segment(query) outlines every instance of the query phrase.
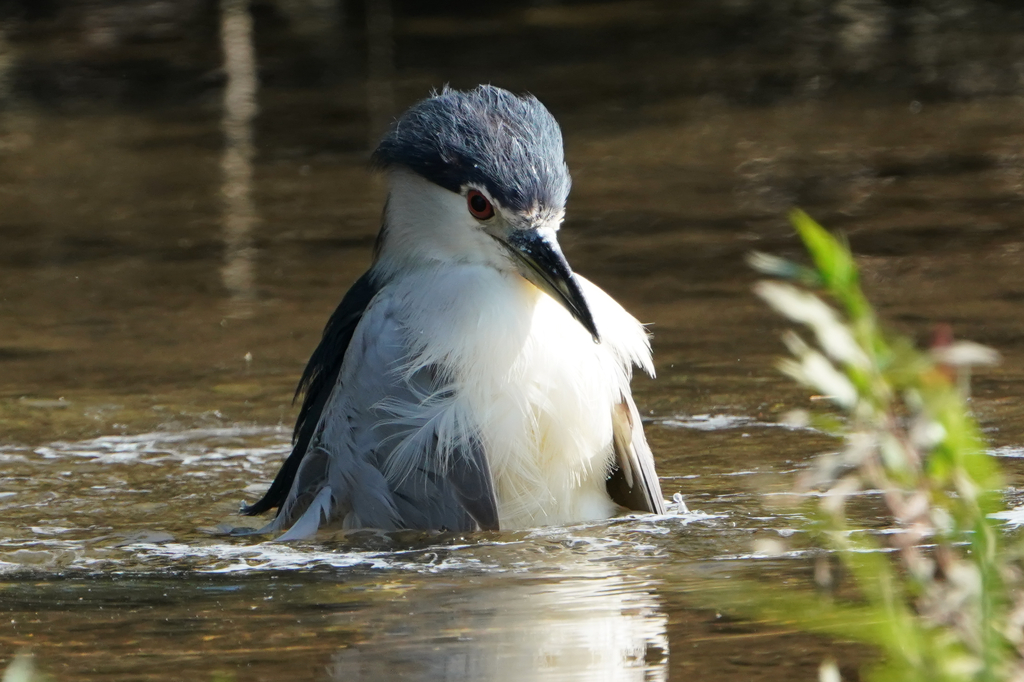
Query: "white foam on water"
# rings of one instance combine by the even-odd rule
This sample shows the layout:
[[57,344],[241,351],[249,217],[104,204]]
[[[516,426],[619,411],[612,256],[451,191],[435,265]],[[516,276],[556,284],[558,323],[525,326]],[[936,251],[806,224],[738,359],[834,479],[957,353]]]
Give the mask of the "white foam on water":
[[[252,464],[261,464],[271,457],[278,457],[290,451],[290,430],[282,426],[233,426],[229,427],[202,428],[179,431],[159,431],[133,435],[105,436],[74,442],[59,441],[34,449],[34,453],[46,459],[84,458],[99,463],[136,463],[157,464],[169,461],[175,461],[187,466],[199,463],[217,466],[235,466],[239,460]],[[221,441],[262,436],[268,443],[239,445],[219,444],[212,447],[209,441]]]
[[654,420],[656,424],[676,428],[684,428],[705,431],[714,431],[739,428],[750,426],[777,426],[779,425],[762,422],[757,422],[753,418],[744,416],[723,414],[714,415],[708,414],[699,414],[695,415],[677,415],[669,418]]
[[762,421],[750,416],[723,414],[697,414],[693,415],[674,415],[669,417],[650,420],[653,423],[671,428],[682,428],[703,431],[718,431],[745,428],[781,428],[794,431],[818,431],[811,427],[775,422]]
[[1014,528],[1024,526],[1024,506],[1018,506],[1011,509],[993,513],[989,515],[989,518],[1004,521],[1007,526]]
[[1011,458],[1024,458],[1024,447],[1020,446],[1014,446],[1004,446],[988,450],[990,455],[998,457]]
[[[329,544],[306,542],[293,544],[270,541],[248,544],[243,541],[194,544],[185,542],[140,542],[124,545],[118,549],[133,553],[141,569],[152,562],[164,567],[168,561],[201,573],[236,573],[328,568],[342,569],[356,566],[371,570],[400,570],[432,573],[441,571],[474,569],[492,572],[530,568],[524,562],[512,560],[515,552],[502,551],[503,559],[492,559],[493,549],[519,547],[528,550],[532,545],[554,541],[568,549],[614,557],[636,556],[660,551],[653,539],[677,532],[680,527],[726,517],[691,510],[685,513],[630,515],[603,522],[560,527],[545,527],[517,534],[509,540],[492,540],[459,544],[443,544],[419,548],[381,551],[362,551],[350,548],[332,549]],[[650,536],[653,542],[644,542],[643,536]],[[483,559],[478,554],[486,554],[489,558]]]

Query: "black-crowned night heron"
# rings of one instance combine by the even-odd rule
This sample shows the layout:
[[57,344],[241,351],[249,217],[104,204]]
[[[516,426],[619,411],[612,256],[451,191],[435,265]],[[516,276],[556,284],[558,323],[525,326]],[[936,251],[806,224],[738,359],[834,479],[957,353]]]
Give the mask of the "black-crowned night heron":
[[630,390],[633,364],[654,375],[646,330],[600,288],[572,272],[556,241],[570,186],[559,125],[539,101],[487,85],[466,92],[447,89],[415,105],[393,124],[372,157],[386,174],[389,191],[372,267],[354,284],[331,317],[298,385],[305,395],[294,433],[294,447],[263,499],[243,510],[250,515],[280,507],[267,532],[289,529],[281,539],[307,538],[328,521],[346,528],[477,530],[509,529],[603,519],[622,508],[663,514],[664,504],[654,464]]

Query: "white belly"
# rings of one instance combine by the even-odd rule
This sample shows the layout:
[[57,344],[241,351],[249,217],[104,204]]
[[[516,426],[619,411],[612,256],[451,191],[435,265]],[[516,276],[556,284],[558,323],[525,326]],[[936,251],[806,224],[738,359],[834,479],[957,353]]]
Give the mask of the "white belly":
[[518,276],[499,273],[490,267],[467,266],[420,274],[400,293],[416,353],[415,365],[437,364],[448,369],[457,419],[478,433],[484,446],[495,486],[501,528],[508,529],[600,519],[613,515],[616,507],[606,492],[605,481],[612,456],[612,409],[628,389],[632,362],[650,369],[650,357],[644,329],[602,290],[580,278],[603,341],[599,344],[561,305]]

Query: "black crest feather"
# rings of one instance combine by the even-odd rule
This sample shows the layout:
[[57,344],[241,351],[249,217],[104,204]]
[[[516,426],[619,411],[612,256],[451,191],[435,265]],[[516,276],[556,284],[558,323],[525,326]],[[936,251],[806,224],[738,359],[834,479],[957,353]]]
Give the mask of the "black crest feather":
[[502,205],[517,211],[528,211],[534,208],[561,209],[568,197],[571,181],[564,159],[562,135],[557,121],[533,95],[519,96],[498,87],[483,85],[465,92],[446,88],[413,106],[394,123],[374,153],[373,160],[378,167],[404,166],[442,187],[458,193],[467,183],[483,187]]

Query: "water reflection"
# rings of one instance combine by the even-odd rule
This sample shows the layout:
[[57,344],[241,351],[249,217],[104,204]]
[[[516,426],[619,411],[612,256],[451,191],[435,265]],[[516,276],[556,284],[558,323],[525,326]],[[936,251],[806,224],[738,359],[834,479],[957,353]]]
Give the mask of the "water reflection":
[[391,0],[366,0],[367,79],[366,84],[369,140],[368,147],[373,149],[395,114],[395,99],[394,88],[395,72],[394,19]]
[[224,212],[223,219],[225,260],[222,271],[224,283],[230,297],[229,315],[239,317],[251,315],[255,294],[255,263],[256,251],[253,244],[253,231],[258,219],[252,192],[254,147],[253,138],[253,122],[257,112],[256,98],[258,85],[252,21],[248,0],[220,0],[221,43],[227,80],[224,90],[222,126],[225,138],[222,160]]
[[6,32],[3,26],[0,24],[0,108],[6,107],[10,103],[12,84],[12,71],[15,61],[12,47],[7,39]]
[[598,563],[589,569],[569,570],[570,575],[551,580],[514,580],[484,591],[455,584],[449,593],[434,594],[430,600],[416,599],[414,609],[408,612],[409,601],[402,599],[379,605],[374,615],[374,634],[333,656],[330,678],[338,682],[358,682],[389,679],[444,680],[450,682],[476,682],[563,680],[622,682],[660,682],[668,679],[667,619],[659,606],[655,584],[629,578]]
[[883,48],[891,30],[891,19],[892,11],[882,0],[842,0],[835,5],[834,13],[841,26],[838,35],[838,43],[840,50],[844,52],[851,70],[857,72],[866,72],[877,66],[883,54]]

